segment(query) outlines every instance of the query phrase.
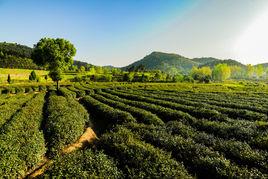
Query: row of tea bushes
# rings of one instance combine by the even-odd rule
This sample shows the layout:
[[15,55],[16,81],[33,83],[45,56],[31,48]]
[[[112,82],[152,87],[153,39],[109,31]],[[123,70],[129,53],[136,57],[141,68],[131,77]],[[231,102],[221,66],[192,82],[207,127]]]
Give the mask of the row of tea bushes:
[[49,157],[55,156],[66,146],[76,141],[83,133],[86,126],[91,126],[91,121],[90,123],[89,115],[86,110],[80,103],[75,100],[71,98],[66,98],[62,96],[59,96],[51,94],[48,99],[48,103],[47,112],[48,115],[45,126],[45,135],[47,139],[48,143],[48,153]]
[[97,148],[102,149],[109,155],[117,159],[119,163],[119,167],[124,173],[126,178],[182,178],[186,179],[188,178],[192,178],[182,164],[176,161],[171,157],[170,153],[165,152],[146,143],[140,140],[129,130],[123,127],[116,127],[113,131],[104,134],[97,143]]
[[43,174],[38,178],[109,178],[118,179],[123,177],[123,174],[121,170],[117,168],[116,163],[112,158],[100,151],[94,151],[90,149],[86,149],[84,150],[79,150],[72,153],[56,157],[54,160],[53,165]]
[[127,105],[118,101],[113,100],[109,99],[106,98],[102,96],[97,94],[90,95],[100,101],[103,103],[104,103],[124,111],[126,111],[130,113],[136,118],[138,122],[141,122],[147,124],[163,125],[164,123],[163,121],[154,114],[153,114],[150,112],[143,109],[138,108]]
[[90,96],[84,96],[80,101],[86,108],[93,117],[93,124],[95,128],[101,132],[103,132],[115,125],[130,122],[136,122],[135,118],[129,113],[127,112],[116,109],[98,101]]
[[43,86],[42,85],[38,86],[30,86],[22,87],[24,86],[8,87],[0,88],[0,94],[14,94],[25,93],[38,92],[45,91],[47,90],[47,86]]
[[40,129],[43,118],[43,112],[44,98],[45,94],[42,93],[38,94],[25,105],[20,111],[16,113],[10,121],[4,127],[0,135],[0,176],[4,178],[18,178],[25,175],[25,172],[38,164],[42,160],[44,155],[46,151],[44,135]]
[[189,125],[198,130],[207,132],[219,137],[226,139],[230,139],[234,138],[239,141],[251,141],[260,135],[261,135],[262,131],[258,130],[257,125],[253,122],[248,121],[244,120],[237,120],[231,123],[227,122],[213,121],[205,119],[200,120],[195,118],[187,113],[182,112],[150,103],[140,101],[136,101],[123,98],[121,98],[126,96],[125,94],[121,95],[122,93],[108,90],[110,94],[102,92],[101,94],[107,98],[122,102],[129,105],[145,109],[153,113],[158,115],[162,120],[166,122],[174,120],[180,121],[185,124]]
[[22,106],[34,96],[34,94],[22,95],[24,94],[17,94],[19,95],[10,96],[6,99],[3,99],[0,103],[0,129],[2,128],[2,124],[3,125],[18,111],[22,108]]
[[153,126],[148,126],[141,124],[129,124],[127,127],[143,140],[155,146],[171,152],[173,157],[179,161],[183,162],[187,169],[201,178],[211,177],[212,178],[237,178],[241,177],[244,178],[259,177],[263,177],[267,176],[266,173],[261,172],[255,168],[246,168],[247,165],[243,166],[238,165],[227,159],[222,155],[208,147],[204,145],[196,143],[191,137],[185,138],[179,135],[173,135],[164,129],[166,128],[161,128]]

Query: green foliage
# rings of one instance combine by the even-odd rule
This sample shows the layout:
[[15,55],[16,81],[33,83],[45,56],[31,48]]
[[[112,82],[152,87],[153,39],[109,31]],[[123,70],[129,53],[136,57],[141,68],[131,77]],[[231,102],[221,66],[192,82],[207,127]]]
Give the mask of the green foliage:
[[[111,100],[99,95],[95,94],[91,95],[91,96],[100,101],[104,103],[114,107],[114,108],[118,108],[118,109],[126,111],[130,113],[135,117],[136,117],[137,121],[140,122],[147,124],[163,125],[164,124],[162,120],[155,115],[145,110],[130,106],[120,102],[116,100],[116,98],[113,99],[115,100]],[[101,91],[100,94],[102,94]]]
[[207,83],[211,81],[210,80],[212,76],[212,69],[211,71],[210,67],[208,67],[204,66],[206,67],[196,68],[198,67],[193,67],[191,71],[191,76],[192,76],[194,80],[198,80],[199,82],[203,82]]
[[1,101],[0,102],[0,128],[14,115],[16,111],[22,107],[23,105],[24,104],[32,98],[33,97],[32,93],[31,95],[24,95],[20,94],[18,95],[17,95],[3,99],[3,97]]
[[30,73],[29,78],[30,79],[28,80],[33,81],[37,80],[37,76],[34,70]]
[[61,96],[51,95],[48,102],[48,117],[46,121],[45,131],[45,135],[46,135],[49,142],[48,145],[48,153],[50,157],[56,155],[66,146],[76,141],[83,134],[86,123],[90,123],[88,114],[86,110],[76,101],[71,98],[66,98]]
[[73,56],[75,56],[76,52],[76,50],[74,46],[68,41],[64,39],[56,38],[58,39],[46,38],[42,38],[34,47],[33,53],[32,54],[32,58],[34,62],[38,65],[42,66],[47,67],[50,72],[49,75],[52,79],[52,80],[57,82],[57,91],[58,89],[58,83],[62,78],[62,77],[61,73],[73,64]]
[[231,74],[231,70],[229,66],[226,64],[218,64],[218,66],[217,64],[213,70],[213,78],[216,80],[220,81],[224,81],[228,79],[229,77],[230,79]]
[[19,112],[15,114],[9,122],[2,128],[2,132],[0,134],[0,173],[1,177],[8,178],[16,178],[21,177],[25,174],[27,170],[37,165],[42,159],[46,151],[44,138],[43,133],[39,130],[43,117],[42,112],[44,101],[44,94],[41,93],[27,103]]
[[98,148],[104,149],[107,154],[111,155],[120,160],[119,163],[127,178],[174,178],[192,178],[188,173],[182,164],[172,159],[170,154],[152,146],[144,142],[137,139],[136,136],[127,129],[122,127],[119,127],[112,132],[104,134],[100,139],[97,144]]
[[22,45],[15,43],[11,43],[1,42],[0,45],[0,51],[2,54],[16,56],[14,57],[29,58],[31,57],[32,49],[32,48]]
[[[159,52],[153,52],[142,59],[127,66],[122,69],[124,70],[133,71],[140,66],[142,66],[147,70],[160,70],[167,73],[171,72],[171,75],[175,75],[179,72],[187,73],[193,66],[198,65],[198,63],[191,60],[191,59],[175,54],[170,54]],[[174,68],[176,69],[174,73]]]
[[108,129],[114,126],[114,125],[121,124],[129,122],[136,122],[136,121],[130,113],[115,109],[103,103],[102,103],[95,99],[90,96],[86,96],[81,99],[81,102],[86,108],[93,117],[93,124],[95,124],[97,130],[100,130],[100,132],[106,131]]
[[72,153],[63,156],[57,157],[50,168],[45,172],[41,178],[78,178],[122,178],[123,176],[122,172],[117,167],[115,161],[105,154],[103,152],[93,151],[89,149],[85,149],[87,150],[76,151]]
[[60,88],[58,92],[59,94],[65,97],[70,98],[76,98],[76,94],[77,96],[76,92],[71,91],[66,88]]

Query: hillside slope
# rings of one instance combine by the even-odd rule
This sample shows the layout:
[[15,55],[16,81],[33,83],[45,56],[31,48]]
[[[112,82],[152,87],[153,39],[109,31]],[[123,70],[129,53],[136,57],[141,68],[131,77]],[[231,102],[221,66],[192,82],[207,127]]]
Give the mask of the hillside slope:
[[229,59],[226,60],[221,60],[213,61],[206,63],[205,63],[201,65],[200,66],[200,67],[205,66],[210,66],[208,67],[213,68],[217,65],[221,63],[224,63],[230,66],[239,66],[243,68],[247,66],[235,60]]
[[208,66],[212,68],[214,68],[217,64],[224,63],[228,64],[230,66],[239,66],[243,68],[247,66],[235,60],[230,59],[224,60],[219,59],[211,57],[207,57],[195,58],[191,59],[180,55],[158,52],[153,52],[142,59],[122,68],[123,70],[134,69],[140,66],[140,65],[144,66],[146,70],[160,70],[169,73],[174,70],[174,68],[183,73],[189,73],[189,72],[193,66],[203,67],[204,66]]
[[132,67],[139,67],[137,66],[142,65],[148,70],[159,70],[167,72],[173,68],[175,68],[182,72],[186,72],[192,68],[193,66],[197,66],[200,64],[188,58],[175,54],[171,54],[159,52],[152,52],[152,53],[146,56],[142,59],[131,64],[121,69],[126,70]]

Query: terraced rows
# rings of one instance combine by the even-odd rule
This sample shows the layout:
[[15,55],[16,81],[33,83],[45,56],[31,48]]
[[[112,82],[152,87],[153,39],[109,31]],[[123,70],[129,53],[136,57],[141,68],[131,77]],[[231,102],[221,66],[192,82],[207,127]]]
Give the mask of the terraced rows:
[[[178,161],[183,163],[193,176],[205,177],[209,176],[220,177],[241,177],[266,176],[268,169],[267,136],[268,138],[267,123],[267,110],[265,106],[266,99],[263,99],[261,95],[250,97],[248,101],[246,95],[240,102],[238,99],[228,103],[231,99],[227,99],[220,104],[220,98],[226,96],[226,94],[207,94],[208,98],[197,97],[193,94],[182,93],[158,91],[128,90],[116,90],[105,89],[101,90],[95,90],[96,94],[91,95],[94,99],[104,104],[129,113],[135,118],[137,122],[127,123],[121,124],[122,128],[127,128],[142,140],[166,151],[174,152],[174,158]],[[141,112],[146,111],[155,116],[161,122],[157,124],[153,121],[145,120],[141,117],[137,115],[137,111]],[[256,102],[256,106],[249,106],[249,104],[253,104]],[[119,126],[116,130],[121,130]]]
[[[260,93],[245,94],[225,93],[203,93],[133,89],[114,88],[110,89],[93,89],[84,84],[76,83],[72,86],[62,87],[58,94],[51,89],[47,93],[31,94],[18,94],[14,96],[2,95],[0,102],[0,109],[4,112],[7,106],[14,106],[14,110],[1,116],[2,125],[0,133],[0,175],[7,177],[17,177],[24,176],[30,169],[35,167],[47,157],[55,161],[39,177],[43,178],[52,177],[75,177],[86,178],[90,177],[113,178],[238,178],[268,178],[268,142],[267,95]],[[76,141],[83,133],[87,127],[92,127],[97,134],[98,138],[95,142],[84,148],[69,154],[62,155],[62,149]],[[34,111],[26,117],[29,111]]]

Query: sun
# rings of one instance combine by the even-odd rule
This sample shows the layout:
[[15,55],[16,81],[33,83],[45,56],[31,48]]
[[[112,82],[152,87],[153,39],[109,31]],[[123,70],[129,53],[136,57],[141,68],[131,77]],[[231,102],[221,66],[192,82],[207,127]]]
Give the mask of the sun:
[[264,62],[268,60],[268,9],[265,10],[267,11],[265,11],[258,16],[257,17],[248,27],[241,35],[237,40],[234,47],[235,53],[237,57],[238,58],[247,63],[255,64]]

